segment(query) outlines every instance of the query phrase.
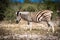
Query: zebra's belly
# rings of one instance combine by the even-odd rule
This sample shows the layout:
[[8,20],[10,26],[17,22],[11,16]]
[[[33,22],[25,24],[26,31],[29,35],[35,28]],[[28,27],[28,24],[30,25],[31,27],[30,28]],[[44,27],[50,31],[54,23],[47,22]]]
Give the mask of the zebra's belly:
[[33,19],[32,17],[32,22],[38,23],[39,21],[38,22],[35,16]]
[[46,21],[46,18],[42,18],[40,21],[36,19],[38,18],[35,17],[33,19],[32,17],[32,22],[38,23],[42,21]]

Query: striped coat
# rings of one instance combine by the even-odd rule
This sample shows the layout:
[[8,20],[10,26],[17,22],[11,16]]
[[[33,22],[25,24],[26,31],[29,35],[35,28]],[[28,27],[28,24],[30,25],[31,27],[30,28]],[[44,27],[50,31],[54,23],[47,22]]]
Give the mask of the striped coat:
[[21,18],[27,21],[29,25],[30,22],[36,22],[37,23],[42,21],[46,21],[49,27],[50,25],[53,29],[54,32],[54,30],[53,25],[51,21],[51,13],[53,13],[53,11],[49,10],[41,10],[43,11],[35,12],[19,12],[15,13],[17,14],[17,17],[16,22],[18,23],[21,19]]
[[[52,11],[48,10],[41,10],[43,11],[35,12],[18,12],[20,13],[16,16],[19,17],[17,16],[21,16],[17,19],[19,20],[20,17],[25,20],[31,22],[35,22],[46,21],[50,21],[51,19],[51,13],[54,13]],[[20,15],[20,14],[21,14],[22,15]]]

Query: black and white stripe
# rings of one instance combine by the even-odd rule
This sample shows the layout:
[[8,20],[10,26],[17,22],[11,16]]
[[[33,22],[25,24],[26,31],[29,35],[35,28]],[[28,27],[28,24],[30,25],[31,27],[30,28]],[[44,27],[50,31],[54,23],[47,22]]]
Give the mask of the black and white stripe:
[[36,18],[38,22],[42,20],[41,19],[45,16],[43,15],[47,12],[41,13],[44,11],[41,11],[37,13],[38,15],[37,14]]
[[[19,18],[18,22],[21,18],[27,21],[29,25],[29,22],[39,22],[43,20],[47,22],[48,26],[49,26],[49,25],[53,27],[52,23],[51,22],[51,13],[53,13],[53,11],[49,10],[44,10],[40,11],[35,13],[36,12],[19,12],[19,16],[17,11],[16,15],[17,13],[17,18]],[[54,27],[53,30],[54,32]]]

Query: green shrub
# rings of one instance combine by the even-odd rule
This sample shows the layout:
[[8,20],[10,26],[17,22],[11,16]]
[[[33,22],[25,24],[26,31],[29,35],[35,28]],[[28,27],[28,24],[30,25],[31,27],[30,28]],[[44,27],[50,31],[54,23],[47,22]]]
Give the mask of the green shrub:
[[[46,4],[31,4],[27,3],[29,4],[25,3],[25,4],[21,4],[17,6],[18,5],[14,6],[14,4],[12,7],[8,7],[6,10],[5,14],[3,15],[5,15],[5,19],[8,20],[14,20],[16,18],[15,13],[17,10],[22,9],[24,11],[36,12],[36,11],[48,9],[46,8],[48,7],[52,10],[55,12],[52,14],[52,19],[56,19],[56,18],[58,15],[56,11],[56,9],[55,5],[51,4],[53,5],[46,6]],[[14,7],[15,7],[15,8],[14,9]]]
[[20,8],[18,9],[22,9],[24,11],[31,11],[29,12],[39,11],[37,9],[37,5],[33,4],[24,4],[20,5]]
[[13,9],[9,7],[9,9],[8,7],[5,13],[5,20],[14,20],[15,18],[15,10],[13,10]]
[[35,10],[36,9],[31,6],[26,7],[28,8],[23,9],[23,11],[27,11],[34,12]]

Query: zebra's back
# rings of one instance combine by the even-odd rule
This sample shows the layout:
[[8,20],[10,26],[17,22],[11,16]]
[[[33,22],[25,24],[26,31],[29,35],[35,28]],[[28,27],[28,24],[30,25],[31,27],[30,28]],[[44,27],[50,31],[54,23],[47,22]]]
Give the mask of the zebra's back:
[[[44,20],[50,21],[51,19],[51,13],[54,13],[52,11],[48,10],[41,10],[43,11],[35,12],[31,12],[30,15],[31,19],[32,17],[32,21],[36,22],[40,22],[40,20]],[[42,19],[41,18],[42,16]]]

